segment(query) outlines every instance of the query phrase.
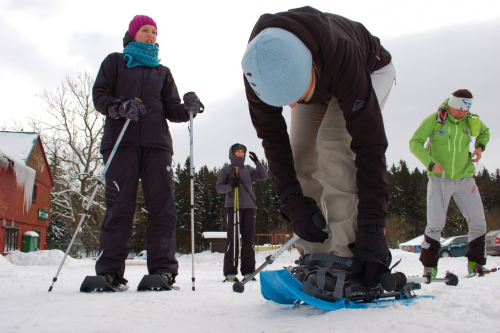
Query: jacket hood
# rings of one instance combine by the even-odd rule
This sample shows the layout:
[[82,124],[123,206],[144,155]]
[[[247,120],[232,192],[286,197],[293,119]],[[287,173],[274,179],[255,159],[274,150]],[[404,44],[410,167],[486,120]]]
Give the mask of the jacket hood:
[[127,31],[124,36],[123,41],[123,47],[125,48],[130,42],[134,42],[135,41],[133,37],[127,32],[129,31]]
[[[231,162],[231,166],[238,167],[243,167],[244,165],[247,149],[245,146],[237,143],[235,144],[233,144],[229,149],[229,158]],[[245,149],[245,156],[243,157],[236,157],[232,152],[232,150],[235,145],[240,145],[244,147]]]

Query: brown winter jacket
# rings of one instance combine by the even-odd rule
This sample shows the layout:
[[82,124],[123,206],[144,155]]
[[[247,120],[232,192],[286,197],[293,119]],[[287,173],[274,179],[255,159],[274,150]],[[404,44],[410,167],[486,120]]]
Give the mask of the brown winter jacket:
[[[371,81],[370,74],[391,63],[391,55],[382,47],[378,38],[371,35],[363,25],[340,16],[321,12],[309,6],[275,14],[265,14],[260,17],[251,34],[250,41],[264,29],[272,27],[282,28],[291,32],[301,39],[311,52],[319,73],[314,94],[310,102],[305,104],[325,102],[335,96],[338,100],[345,119],[347,130],[352,137],[351,148],[356,155],[355,164],[357,168],[356,176],[359,200],[358,209],[358,224],[379,224],[385,226],[385,219],[387,212],[388,188],[385,152],[388,145],[380,108]],[[270,106],[260,101],[245,79],[244,80],[251,118],[259,138],[263,139],[263,144],[270,169],[275,176],[275,188],[282,201],[289,195],[301,189],[295,172],[292,153],[285,120],[282,115],[282,108]]]
[[[173,154],[172,140],[166,119],[172,122],[185,122],[189,120],[189,114],[184,110],[184,106],[181,102],[175,82],[169,69],[161,64],[157,67],[139,66],[127,69],[123,53],[112,53],[107,56],[102,63],[93,88],[93,100],[96,109],[104,115],[108,115],[106,103],[121,97],[125,100],[137,98],[141,99],[146,109],[146,114],[139,116],[139,122],[131,121],[120,144],[122,146],[145,146],[162,148]],[[114,119],[106,117],[104,132],[101,144],[101,152],[113,147],[126,120],[125,118]],[[124,47],[134,40],[127,32],[124,38]]]

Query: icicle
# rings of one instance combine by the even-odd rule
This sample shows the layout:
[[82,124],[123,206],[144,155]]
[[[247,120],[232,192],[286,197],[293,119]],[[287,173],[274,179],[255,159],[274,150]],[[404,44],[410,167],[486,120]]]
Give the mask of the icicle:
[[7,170],[10,164],[9,160],[4,156],[3,155],[1,151],[0,152],[0,171],[5,170]]
[[[16,177],[16,182],[18,186],[24,189],[24,198],[23,207],[25,211],[27,211],[32,200],[33,189],[36,172],[35,170],[27,166],[23,162],[13,158],[3,152],[0,151],[0,169],[7,169],[12,160],[13,170]],[[5,161],[3,160],[7,160],[7,166],[5,166]]]

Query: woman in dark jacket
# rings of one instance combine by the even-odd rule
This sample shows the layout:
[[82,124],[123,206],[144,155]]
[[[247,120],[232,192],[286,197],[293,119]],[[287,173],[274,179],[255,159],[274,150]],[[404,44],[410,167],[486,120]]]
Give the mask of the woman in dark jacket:
[[[267,180],[268,176],[267,171],[257,157],[255,153],[249,151],[250,159],[256,164],[255,168],[244,164],[247,150],[245,146],[240,144],[233,144],[229,150],[229,157],[231,164],[223,167],[218,175],[216,186],[217,193],[226,193],[225,204],[225,212],[227,227],[227,238],[223,272],[225,277],[225,281],[237,281],[236,276],[238,272],[238,258],[234,258],[234,193],[234,189],[238,188],[239,201],[240,227],[240,231],[242,240],[241,249],[241,274],[246,277],[255,271],[255,254],[254,250],[256,206],[256,199],[255,194],[252,189],[252,180],[263,181]],[[236,241],[236,248],[239,248],[239,241]],[[236,176],[236,168],[239,169]]]
[[184,94],[184,104],[182,104],[170,69],[160,64],[158,57],[157,28],[155,21],[148,16],[137,15],[130,23],[124,38],[124,53],[112,53],[103,61],[93,88],[93,98],[96,109],[107,117],[101,147],[105,163],[127,119],[131,120],[106,174],[106,189],[105,196],[107,209],[101,229],[100,252],[96,265],[96,273],[105,277],[108,282],[114,286],[124,286],[128,280],[124,280],[125,260],[129,253],[138,184],[141,178],[148,214],[147,243],[147,260],[149,275],[157,274],[170,286],[174,283],[178,270],[178,263],[175,257],[176,249],[175,231],[177,219],[174,197],[174,187],[172,162],[173,148],[167,120],[174,122],[185,122],[189,120],[189,112],[197,113],[200,109],[200,102],[195,93]]
[[[345,258],[354,257],[348,244],[355,243],[354,248],[369,252],[385,264],[355,260],[351,268],[342,266],[349,274],[361,275],[365,286],[375,286],[390,260],[390,254],[384,232],[388,194],[385,152],[387,143],[381,111],[395,79],[395,71],[389,52],[382,47],[378,38],[374,36],[361,24],[337,15],[321,12],[309,6],[275,14],[263,14],[254,27],[242,63],[246,91],[252,122],[263,144],[270,169],[276,177],[275,186],[283,207],[283,213],[290,219],[294,232],[302,238],[296,245],[302,257],[315,253],[326,253]],[[292,111],[290,137],[282,113],[284,105],[290,105]],[[326,233],[312,222],[313,216],[326,215],[327,224]]]

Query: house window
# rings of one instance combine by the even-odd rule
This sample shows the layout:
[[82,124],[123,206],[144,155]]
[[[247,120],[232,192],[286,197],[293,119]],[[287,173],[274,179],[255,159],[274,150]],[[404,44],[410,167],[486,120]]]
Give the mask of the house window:
[[37,194],[37,184],[35,181],[34,183],[32,197],[32,204],[36,204]]
[[18,249],[18,233],[19,229],[15,228],[8,228],[4,230],[6,231],[5,232],[4,253],[10,252]]

